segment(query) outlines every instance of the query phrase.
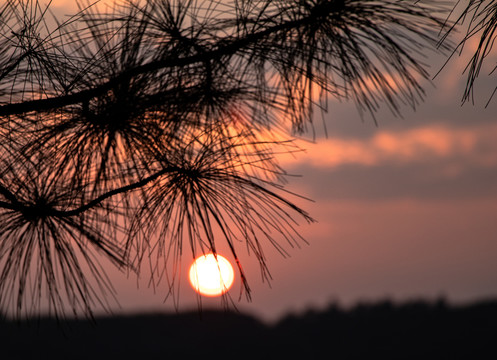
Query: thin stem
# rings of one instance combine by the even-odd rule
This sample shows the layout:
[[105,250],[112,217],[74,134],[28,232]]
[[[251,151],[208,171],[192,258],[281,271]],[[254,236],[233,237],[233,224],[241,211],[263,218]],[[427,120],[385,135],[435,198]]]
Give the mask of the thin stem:
[[[125,193],[142,187],[164,175],[164,174],[180,170],[179,168],[174,166],[165,168],[139,181],[109,191],[99,196],[85,204],[77,208],[70,210],[63,211],[65,210],[50,209],[48,215],[46,207],[44,210],[46,215],[61,217],[67,217],[76,216],[98,205],[105,200],[119,194]],[[4,195],[11,202],[0,201],[0,207],[3,208],[12,210],[21,211],[28,209],[30,207],[23,204],[7,189],[0,184],[0,193]]]
[[181,170],[177,167],[169,167],[161,170],[137,182],[120,187],[107,192],[92,200],[86,204],[79,207],[75,209],[66,211],[56,210],[54,211],[54,215],[61,217],[65,217],[79,215],[79,214],[96,206],[105,200],[116,195],[124,193],[144,186],[160,177],[164,174]]

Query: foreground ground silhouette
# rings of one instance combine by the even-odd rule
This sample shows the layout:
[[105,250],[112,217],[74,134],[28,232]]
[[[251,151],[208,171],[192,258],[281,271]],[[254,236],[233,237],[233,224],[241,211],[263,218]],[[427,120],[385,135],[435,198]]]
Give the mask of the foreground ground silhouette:
[[378,303],[358,305],[352,309],[344,310],[334,305],[323,311],[310,311],[304,314],[289,316],[273,325],[267,325],[254,318],[239,313],[207,311],[176,314],[153,314],[134,316],[98,318],[94,325],[81,321],[70,321],[64,325],[64,332],[53,319],[42,319],[38,322],[23,323],[4,321],[0,322],[0,359],[172,359],[214,355],[221,358],[268,358],[345,359],[497,359],[497,301],[487,301],[459,307],[449,306],[444,301],[432,302],[413,302],[397,304],[387,301]]

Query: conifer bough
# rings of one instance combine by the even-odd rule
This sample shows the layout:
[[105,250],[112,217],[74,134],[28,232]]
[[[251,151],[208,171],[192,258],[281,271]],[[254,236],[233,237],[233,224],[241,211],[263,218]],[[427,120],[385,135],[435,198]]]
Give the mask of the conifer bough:
[[270,244],[283,254],[303,241],[297,229],[298,223],[314,221],[284,189],[285,171],[278,166],[277,153],[296,150],[291,134],[309,131],[316,109],[327,110],[329,98],[353,100],[361,112],[373,114],[383,105],[398,115],[404,105],[415,107],[424,97],[422,83],[430,77],[422,60],[429,51],[442,51],[438,36],[447,10],[436,1],[274,0],[189,1],[165,0],[79,3],[79,10],[73,16],[53,17],[48,7],[35,0],[7,0],[0,8],[0,310],[20,316],[34,315],[43,307],[58,316],[71,312],[91,316],[95,308],[112,308],[107,299],[114,296],[113,285],[103,269],[109,261],[124,271],[140,272],[145,263],[153,284],[177,301],[179,264],[184,255],[193,258],[205,252],[216,252],[220,246],[230,249],[242,281],[240,294],[251,295],[239,252],[251,253],[259,262],[263,279],[271,279],[263,250]]

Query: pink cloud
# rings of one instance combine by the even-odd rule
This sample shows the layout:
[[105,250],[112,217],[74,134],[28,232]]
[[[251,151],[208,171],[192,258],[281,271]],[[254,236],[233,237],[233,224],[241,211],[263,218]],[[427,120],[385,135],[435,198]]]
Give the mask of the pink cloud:
[[307,151],[294,157],[286,156],[281,157],[282,164],[286,166],[298,165],[304,163],[311,164],[316,167],[325,168],[337,167],[343,165],[352,165],[375,166],[388,163],[406,164],[420,162],[430,162],[454,158],[468,160],[479,166],[489,167],[497,165],[497,144],[494,139],[497,134],[497,126],[493,124],[470,128],[449,128],[445,126],[429,126],[413,129],[398,131],[379,131],[366,140],[332,138],[319,140],[316,144],[301,144]]

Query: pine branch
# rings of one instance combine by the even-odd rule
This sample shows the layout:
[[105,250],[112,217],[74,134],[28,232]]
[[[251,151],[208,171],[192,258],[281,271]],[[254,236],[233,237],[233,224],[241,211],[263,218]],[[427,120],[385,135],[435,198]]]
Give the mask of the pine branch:
[[282,183],[287,175],[278,165],[276,148],[294,152],[291,135],[278,132],[286,120],[300,133],[312,124],[314,108],[326,109],[328,97],[352,99],[361,111],[376,112],[383,104],[399,115],[403,105],[414,106],[424,97],[422,82],[430,77],[421,59],[429,49],[439,51],[437,35],[444,6],[407,1],[321,0],[251,0],[234,2],[165,0],[114,3],[105,13],[87,2],[77,14],[50,31],[45,18],[47,11],[35,0],[9,1],[0,7],[0,36],[0,225],[0,306],[18,311],[36,309],[45,296],[57,315],[69,304],[70,310],[91,315],[94,305],[105,305],[106,292],[112,293],[112,285],[99,266],[99,259],[108,259],[118,267],[137,272],[146,260],[152,270],[151,285],[164,278],[173,292],[185,242],[193,253],[215,251],[220,240],[226,243],[238,265],[243,290],[250,299],[247,273],[243,272],[238,246],[240,241],[259,261],[264,280],[271,279],[264,252],[265,246],[273,246],[285,257],[288,246],[297,247],[304,240],[296,229],[299,221],[310,222],[314,220],[291,200]]

